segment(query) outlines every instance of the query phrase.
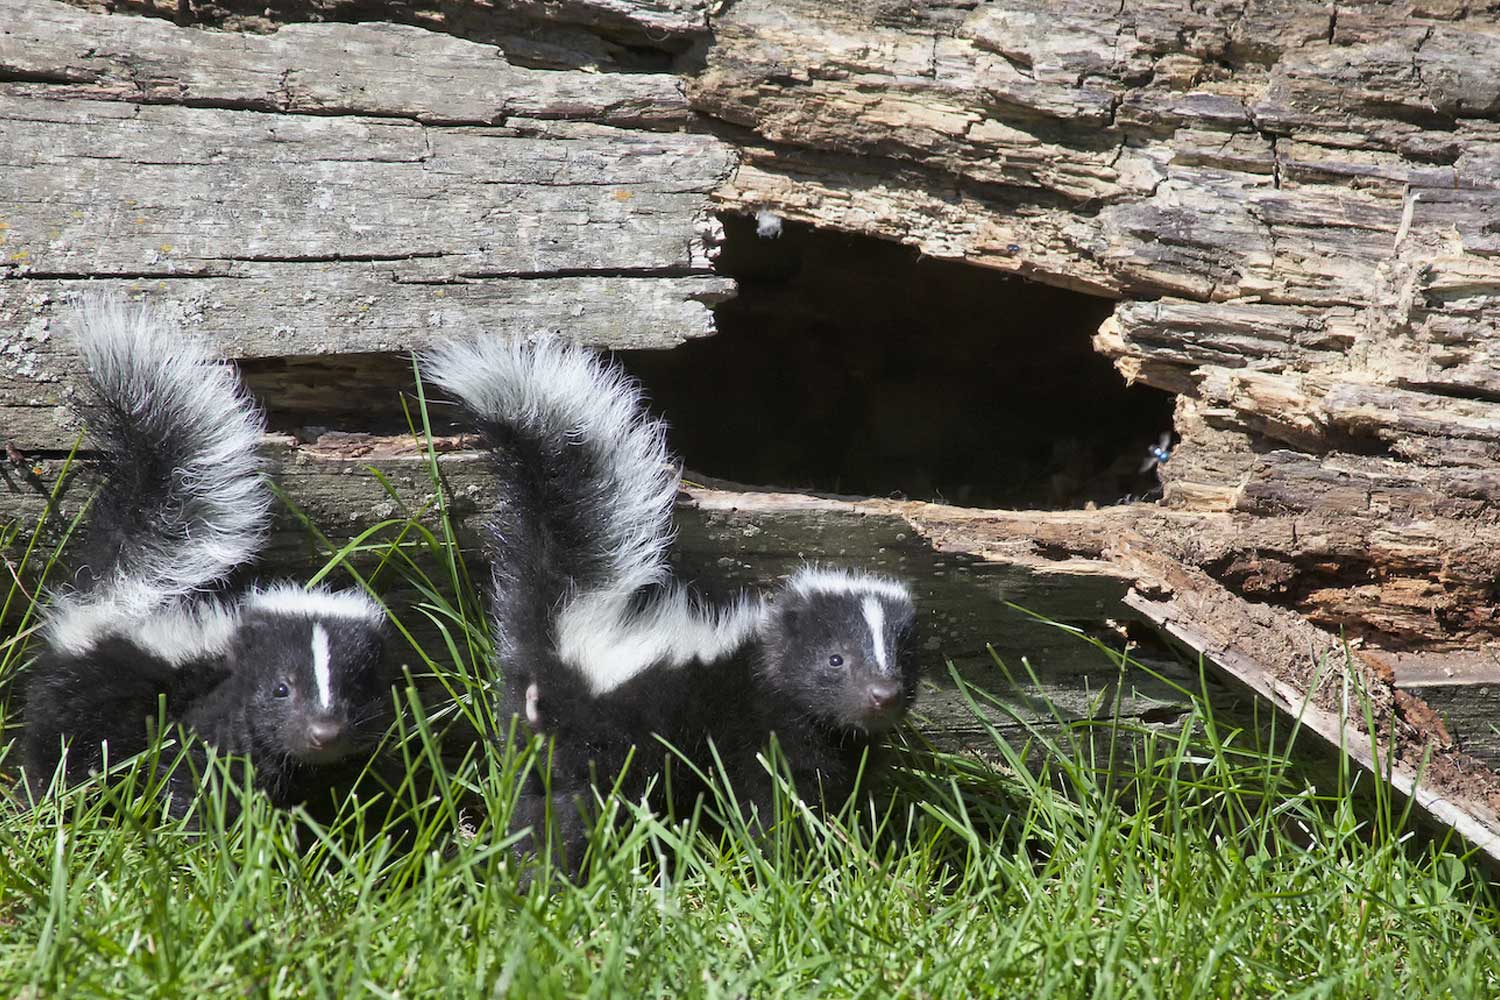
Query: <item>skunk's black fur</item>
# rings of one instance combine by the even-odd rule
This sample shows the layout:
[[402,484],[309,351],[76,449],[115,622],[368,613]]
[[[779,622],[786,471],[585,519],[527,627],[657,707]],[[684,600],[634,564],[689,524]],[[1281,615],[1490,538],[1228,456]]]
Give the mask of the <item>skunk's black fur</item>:
[[[266,529],[270,500],[256,456],[263,418],[232,372],[143,308],[130,308],[111,300],[94,300],[80,309],[77,337],[88,375],[90,433],[100,449],[101,486],[93,502],[74,590],[56,595],[45,620],[46,649],[26,673],[22,758],[33,798],[46,793],[63,762],[62,777],[70,783],[146,749],[156,723],[180,724],[223,751],[251,757],[258,783],[279,805],[300,801],[374,745],[392,718],[391,674],[383,657],[384,613],[363,594],[308,591],[285,584],[222,598],[203,594],[257,554]],[[186,811],[205,756],[197,745],[167,781],[174,813]]]
[[917,690],[916,612],[906,587],[883,577],[806,566],[773,595],[710,607],[673,581],[666,561],[679,476],[670,460],[662,424],[647,417],[638,388],[617,368],[584,349],[544,340],[447,345],[425,358],[424,373],[470,409],[497,463],[499,499],[489,530],[493,550],[495,631],[507,709],[552,739],[550,800],[536,789],[524,801],[523,820],[538,826],[548,811],[564,832],[564,849],[577,852],[584,832],[576,810],[590,788],[608,790],[635,749],[620,789],[635,802],[654,785],[654,804],[685,811],[704,790],[689,768],[670,761],[678,754],[708,774],[721,762],[741,803],[769,823],[773,780],[758,758],[774,740],[802,796],[837,806],[851,795],[864,751],[902,719]]

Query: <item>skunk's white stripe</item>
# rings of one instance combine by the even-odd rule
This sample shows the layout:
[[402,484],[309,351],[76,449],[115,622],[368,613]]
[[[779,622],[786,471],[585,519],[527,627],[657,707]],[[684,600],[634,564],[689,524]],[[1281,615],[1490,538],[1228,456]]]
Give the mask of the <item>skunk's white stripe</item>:
[[118,607],[108,604],[77,603],[64,614],[53,616],[47,634],[54,647],[74,655],[86,656],[97,643],[112,636],[122,637],[171,665],[178,666],[202,657],[222,654],[229,648],[239,624],[238,610],[213,599],[167,608],[142,618],[121,619]]
[[322,624],[314,624],[312,630],[311,650],[313,659],[313,670],[318,690],[319,704],[325,709],[331,707],[332,701],[330,666],[330,655],[329,636]]
[[204,601],[195,605],[175,607],[152,616],[139,626],[130,630],[130,638],[175,666],[202,657],[222,654],[230,647],[239,626],[239,616],[234,609],[217,601]]
[[886,642],[884,636],[884,608],[877,597],[866,595],[861,604],[864,617],[870,629],[876,661],[882,672],[888,672],[889,668],[886,653]]
[[353,590],[331,591],[320,589],[306,590],[293,582],[283,582],[266,589],[253,591],[244,598],[244,606],[250,609],[297,617],[349,619],[377,624],[384,621],[385,615],[379,606],[365,593]]
[[656,663],[679,668],[694,661],[711,662],[724,656],[750,640],[764,619],[764,603],[758,600],[742,599],[726,608],[708,608],[700,605],[684,590],[675,587],[643,610],[631,614],[628,597],[612,592],[596,592],[580,595],[563,608],[557,619],[560,658],[580,673],[596,695],[617,688]]
[[847,594],[874,594],[902,602],[911,602],[910,590],[902,583],[886,577],[843,569],[827,568],[809,564],[796,571],[788,580],[787,587],[792,591],[803,595],[814,593]]

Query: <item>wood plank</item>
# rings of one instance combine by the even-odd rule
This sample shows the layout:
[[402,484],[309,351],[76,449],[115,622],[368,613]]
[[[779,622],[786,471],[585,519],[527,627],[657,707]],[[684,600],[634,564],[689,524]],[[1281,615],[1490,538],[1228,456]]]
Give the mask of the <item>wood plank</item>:
[[7,235],[2,272],[10,276],[233,276],[238,265],[283,262],[376,264],[407,281],[560,274],[681,275],[707,272],[710,261],[701,236],[706,195],[727,173],[733,158],[717,140],[687,133],[646,133],[561,121],[525,131],[510,127],[427,127],[411,121],[346,116],[270,115],[245,111],[72,99],[10,87],[0,94],[0,119],[8,139],[0,149],[0,165],[9,179],[0,211]]
[[1493,768],[1500,768],[1500,732],[1496,728],[1497,719],[1495,708],[1500,699],[1500,650],[1488,645],[1478,649],[1447,652],[1394,652],[1379,650],[1360,651],[1361,658],[1384,676],[1397,692],[1419,699],[1434,712],[1452,743]]
[[[347,412],[400,419],[399,392],[413,385],[408,353],[444,339],[497,335],[557,334],[606,349],[664,348],[714,332],[711,305],[734,292],[731,280],[707,274],[678,277],[614,276],[486,278],[450,283],[406,283],[371,266],[330,263],[315,268],[291,263],[238,268],[235,277],[26,280],[0,283],[0,376],[0,435],[22,451],[66,449],[79,428],[67,405],[81,368],[68,331],[67,303],[84,291],[117,290],[120,294],[149,301],[191,335],[202,337],[228,357],[269,363],[245,366],[250,383],[270,409],[302,414],[305,423],[318,425]],[[380,370],[373,378],[363,378],[360,368]]]
[[[1358,659],[1347,655],[1341,641],[1306,624],[1290,613],[1244,601],[1199,571],[1186,569],[1127,538],[1120,547],[1122,561],[1137,571],[1142,582],[1123,601],[1230,677],[1322,739],[1326,744],[1410,799],[1431,819],[1451,828],[1492,861],[1500,861],[1500,777],[1473,758],[1444,745],[1430,728],[1418,728],[1423,719],[1394,697],[1379,677]],[[1375,721],[1375,734],[1365,728],[1366,712]]]
[[[411,0],[380,11],[385,18],[457,36],[493,40],[516,58],[548,68],[618,68],[639,70],[642,62],[659,65],[707,35],[712,0],[518,0],[499,6],[480,0]],[[150,0],[77,0],[76,5],[85,9],[126,12],[248,33],[264,32],[283,22],[350,22],[371,18],[371,6],[358,0],[312,0],[269,7],[253,0],[197,0],[186,8]]]
[[[440,337],[561,332],[609,348],[668,347],[714,331],[711,307],[733,293],[733,283],[711,271],[722,228],[709,213],[708,195],[729,174],[735,155],[720,139],[679,130],[692,117],[674,77],[665,74],[535,70],[511,65],[496,47],[391,25],[301,25],[267,36],[185,30],[157,20],[92,14],[49,0],[0,0],[0,17],[15,27],[0,37],[0,226],[0,432],[21,450],[64,451],[77,431],[64,406],[77,361],[64,336],[68,304],[79,289],[113,287],[151,300],[229,357],[263,359],[408,352]],[[400,408],[385,393],[366,408]]]
[[692,117],[674,76],[666,73],[599,74],[576,70],[538,70],[510,64],[501,48],[402,24],[291,24],[268,35],[189,30],[152,18],[104,17],[52,0],[0,0],[0,16],[10,27],[0,38],[0,78],[46,82],[52,98],[197,105],[282,113],[406,118],[430,124],[504,125],[508,119],[567,119],[641,128],[677,128]]

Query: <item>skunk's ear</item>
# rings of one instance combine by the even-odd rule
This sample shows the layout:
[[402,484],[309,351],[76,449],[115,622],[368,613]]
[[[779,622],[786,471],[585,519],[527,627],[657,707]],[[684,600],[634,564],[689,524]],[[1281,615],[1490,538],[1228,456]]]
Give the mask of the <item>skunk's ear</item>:
[[227,666],[234,672],[246,666],[252,666],[264,657],[271,644],[277,641],[277,623],[261,614],[251,612],[241,615],[225,657]]
[[386,630],[382,627],[361,625],[357,627],[344,629],[338,637],[339,646],[353,668],[370,671],[381,686],[388,686],[395,683],[400,674],[400,665],[396,657],[388,654]]
[[806,629],[809,622],[810,610],[805,601],[795,594],[782,593],[772,606],[772,620],[775,630],[785,637],[796,636]]

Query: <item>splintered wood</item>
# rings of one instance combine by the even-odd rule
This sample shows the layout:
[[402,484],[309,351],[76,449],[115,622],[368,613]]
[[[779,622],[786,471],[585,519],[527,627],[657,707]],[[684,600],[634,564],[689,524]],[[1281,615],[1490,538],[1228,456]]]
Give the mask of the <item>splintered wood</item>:
[[1186,535],[1179,557],[1326,625],[1380,645],[1459,650],[1495,636],[1500,369],[1494,318],[1500,292],[1500,15],[1458,3],[1210,4],[1019,1],[974,5],[741,0],[716,19],[705,70],[689,81],[693,107],[743,128],[742,164],[717,198],[744,211],[768,205],[788,219],[905,241],[928,253],[1120,299],[1094,342],[1128,378],[1183,396],[1176,424],[1183,441],[1163,471],[1167,503],[1181,510],[1234,512],[1233,526],[1206,549]]
[[1122,570],[1137,578],[1123,603],[1148,618],[1186,648],[1343,753],[1378,780],[1386,781],[1435,822],[1448,826],[1494,861],[1500,861],[1500,777],[1478,760],[1455,749],[1440,719],[1423,702],[1389,685],[1390,677],[1349,650],[1346,644],[1288,611],[1244,601],[1199,571],[1152,553],[1128,538],[1113,548]]

